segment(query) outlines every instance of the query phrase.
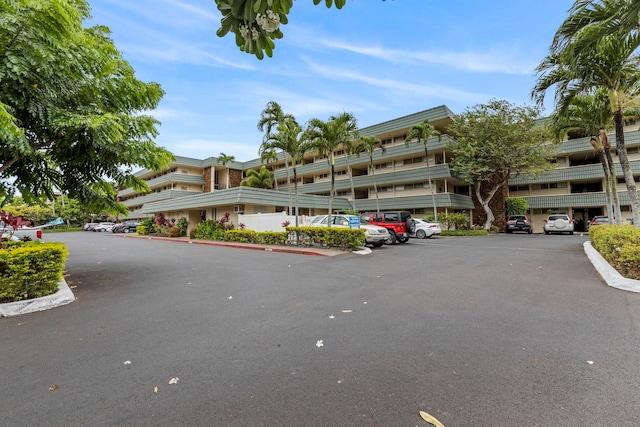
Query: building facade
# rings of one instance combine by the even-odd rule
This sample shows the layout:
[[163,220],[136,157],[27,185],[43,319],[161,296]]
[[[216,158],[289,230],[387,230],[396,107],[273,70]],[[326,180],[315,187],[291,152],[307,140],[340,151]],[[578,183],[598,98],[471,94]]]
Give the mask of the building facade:
[[[386,150],[376,149],[371,160],[367,153],[347,156],[343,147],[334,152],[336,197],[333,205],[336,211],[353,210],[363,212],[381,210],[407,210],[420,217],[432,214],[434,203],[439,213],[466,212],[474,223],[483,223],[478,218],[482,213],[475,205],[471,186],[452,175],[449,168],[450,152],[447,146],[452,137],[446,133],[455,115],[444,105],[360,129],[361,135],[378,137]],[[147,182],[151,191],[143,194],[126,188],[118,192],[119,199],[130,211],[129,218],[142,218],[159,212],[170,218],[186,217],[192,226],[205,219],[216,219],[229,211],[237,224],[237,214],[288,212],[293,214],[293,179],[288,162],[281,153],[278,160],[267,165],[273,171],[277,189],[269,190],[240,187],[240,182],[247,170],[260,168],[263,164],[259,159],[222,165],[213,157],[202,160],[178,156],[165,171],[142,170],[136,174]],[[606,215],[602,166],[587,137],[563,142],[553,171],[535,178],[513,177],[495,203],[503,206],[504,197],[521,197],[527,200],[535,231],[541,232],[545,216],[552,212],[567,212],[578,224],[586,222],[595,215]],[[327,159],[312,152],[305,155],[303,164],[297,166],[299,215],[316,215],[327,213],[331,180]],[[635,177],[640,177],[640,136],[635,125],[629,124],[625,130],[629,156]],[[429,139],[426,146],[420,141],[405,142],[408,129],[426,119],[443,135]],[[623,216],[632,217],[621,171],[617,163],[618,187]],[[504,223],[503,210],[495,211],[498,226]]]

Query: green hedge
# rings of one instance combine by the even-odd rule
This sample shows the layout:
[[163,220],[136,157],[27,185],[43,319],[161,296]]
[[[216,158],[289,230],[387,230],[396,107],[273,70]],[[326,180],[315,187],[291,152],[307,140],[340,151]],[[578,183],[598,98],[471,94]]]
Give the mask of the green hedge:
[[282,245],[286,244],[287,238],[287,232],[258,232],[251,230],[229,230],[225,232],[224,239],[225,241],[251,243],[273,245]]
[[364,229],[360,229],[316,227],[305,226],[296,228],[292,226],[286,227],[288,235],[288,242],[293,245],[306,246],[337,248],[343,250],[357,250],[365,245],[365,233]]
[[609,264],[619,272],[622,276],[632,279],[640,280],[640,229],[630,225],[600,225],[589,228],[589,235],[592,246],[607,260]]
[[53,294],[57,291],[58,283],[63,278],[64,264],[68,253],[65,245],[61,243],[51,243],[30,242],[18,244],[12,244],[0,249],[0,303],[24,300]]
[[485,236],[489,235],[489,232],[483,229],[472,229],[470,230],[442,230],[441,236]]

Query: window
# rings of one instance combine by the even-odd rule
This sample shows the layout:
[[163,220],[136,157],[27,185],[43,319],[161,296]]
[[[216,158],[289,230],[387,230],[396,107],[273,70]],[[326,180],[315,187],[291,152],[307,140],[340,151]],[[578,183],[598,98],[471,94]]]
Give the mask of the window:
[[382,145],[388,145],[392,143],[392,140],[389,138],[385,139],[384,139],[381,141]]
[[404,186],[404,190],[418,189],[425,188],[425,183],[413,183],[411,184],[405,184]]
[[405,166],[407,164],[414,164],[424,162],[424,158],[422,157],[416,157],[409,159],[405,159],[404,162]]
[[383,169],[390,168],[392,167],[392,163],[390,162],[386,163],[377,164],[375,165],[375,169]]

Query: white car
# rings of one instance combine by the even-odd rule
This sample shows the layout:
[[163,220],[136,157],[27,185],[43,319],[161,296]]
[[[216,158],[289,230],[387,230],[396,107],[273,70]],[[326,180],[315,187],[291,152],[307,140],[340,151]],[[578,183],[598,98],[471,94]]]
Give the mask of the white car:
[[111,231],[113,227],[116,224],[113,222],[101,222],[93,228],[94,233],[95,232],[102,232]]
[[[359,227],[365,231],[365,238],[366,244],[369,244],[375,247],[381,247],[390,236],[388,230],[383,227],[370,224],[361,218]],[[350,227],[350,219],[351,215],[335,214],[331,216],[332,222],[332,227]],[[311,226],[318,226],[325,227],[328,223],[328,215],[321,215],[314,218],[310,225]]]
[[560,233],[567,232],[572,236],[574,232],[574,224],[572,219],[566,214],[551,214],[546,218],[544,225],[544,234],[556,233]]
[[439,223],[435,222],[429,222],[419,219],[414,218],[415,228],[415,232],[410,235],[410,237],[414,237],[422,239],[429,238],[435,235],[441,235],[441,227]]

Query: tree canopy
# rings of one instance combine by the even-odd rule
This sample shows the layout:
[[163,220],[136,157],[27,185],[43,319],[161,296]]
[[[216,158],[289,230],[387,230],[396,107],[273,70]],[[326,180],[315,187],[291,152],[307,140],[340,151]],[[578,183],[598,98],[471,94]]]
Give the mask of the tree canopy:
[[[503,186],[510,177],[522,174],[535,175],[553,168],[551,160],[555,158],[555,149],[549,142],[548,129],[538,120],[540,112],[537,108],[528,106],[516,106],[506,101],[492,100],[485,104],[479,104],[456,116],[449,129],[457,138],[449,145],[452,150],[451,171],[454,176],[475,186],[476,195],[487,215],[485,229],[489,229],[495,217],[488,205],[497,190]],[[483,184],[489,188],[488,194],[484,196],[481,193]]]
[[137,168],[162,169],[174,158],[170,152],[157,146],[153,140],[157,135],[159,122],[146,113],[156,108],[163,94],[159,85],[138,80],[132,67],[124,60],[109,36],[109,29],[103,26],[83,28],[83,21],[90,17],[87,0],[4,0],[0,5],[0,198],[17,190],[28,200],[43,197],[52,199],[55,189],[76,198],[84,205],[93,207],[96,212],[104,209],[125,214],[127,209],[115,200],[114,185],[143,190],[149,187],[132,172]]

